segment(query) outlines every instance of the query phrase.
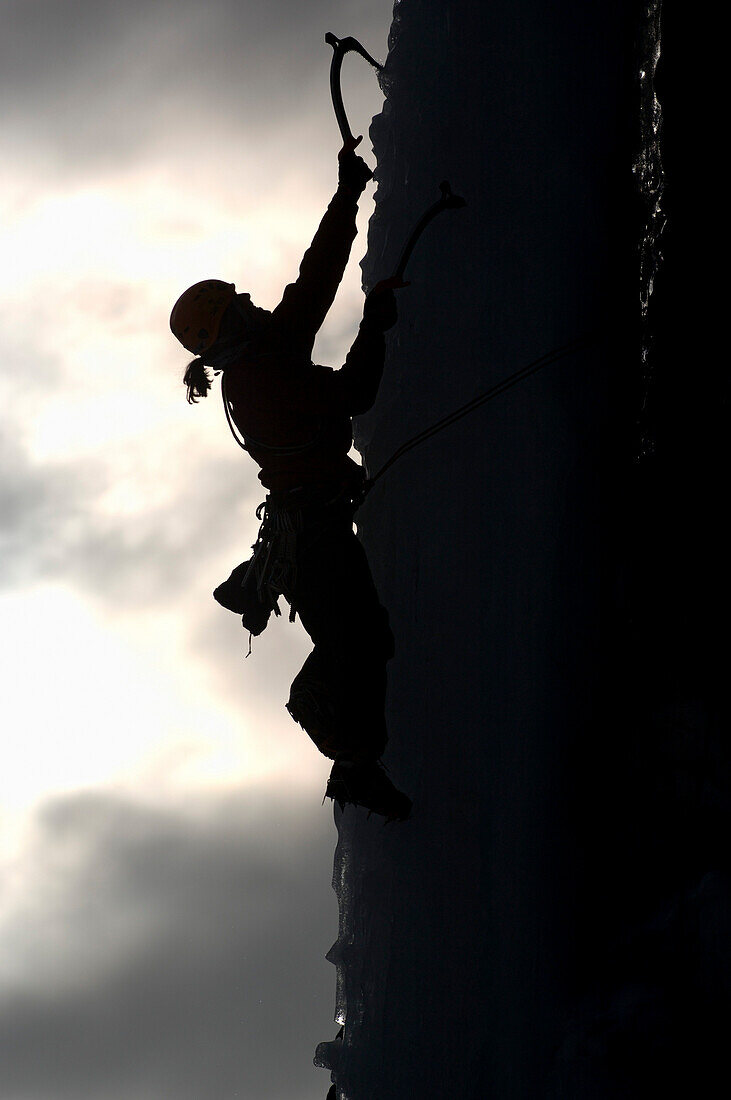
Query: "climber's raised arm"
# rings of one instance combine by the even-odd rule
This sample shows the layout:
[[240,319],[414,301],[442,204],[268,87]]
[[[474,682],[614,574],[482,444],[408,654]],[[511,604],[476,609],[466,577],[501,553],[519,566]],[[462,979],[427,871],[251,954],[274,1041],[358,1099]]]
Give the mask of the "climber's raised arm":
[[350,254],[351,245],[357,233],[355,222],[358,200],[372,174],[363,160],[353,152],[361,137],[345,145],[339,154],[339,179],[338,186],[311,244],[303,258],[297,280],[286,287],[281,302],[273,312],[273,321],[294,336],[313,340],[332,304]]

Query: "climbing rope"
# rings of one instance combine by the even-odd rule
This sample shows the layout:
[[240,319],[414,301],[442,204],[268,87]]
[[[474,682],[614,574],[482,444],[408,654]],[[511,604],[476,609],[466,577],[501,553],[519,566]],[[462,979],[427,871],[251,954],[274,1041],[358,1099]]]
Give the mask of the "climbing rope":
[[[413,449],[530,376],[565,357],[591,345],[596,338],[595,334],[588,334],[558,347],[530,362],[525,366],[420,432],[400,446],[380,468],[374,476],[364,482],[357,504],[358,508],[376,483],[396,461]],[[222,383],[222,396],[227,421],[232,435],[241,448],[248,451],[245,441],[240,438],[234,426],[225,390],[225,374]],[[295,454],[310,448],[316,440],[312,440],[303,445],[292,447],[267,447],[263,448],[282,454]]]
[[377,482],[396,461],[411,450],[480,407],[538,371],[571,354],[591,344],[595,339],[595,334],[588,334],[558,347],[532,361],[522,368],[433,424],[402,444],[381,467],[374,476],[365,482],[361,498],[361,502]]
[[[400,446],[372,478],[365,481],[355,504],[358,508],[375,484],[399,458],[507,390],[547,366],[591,343],[595,337],[587,335],[560,346],[534,360],[513,374],[430,426]],[[340,75],[343,58],[350,50],[357,52],[380,73],[382,67],[355,38],[338,39],[332,32],[325,35],[325,42],[332,46],[334,51],[331,67],[330,82],[334,109],[344,143],[354,140],[343,103]],[[448,180],[440,184],[441,197],[425,212],[407,241],[393,279],[403,280],[405,269],[416,244],[424,230],[436,215],[447,209],[459,209],[466,206],[465,199],[453,194]],[[230,428],[239,445],[246,448],[236,435],[225,395],[224,405]]]
[[300,454],[314,446],[320,440],[322,433],[322,423],[318,424],[317,433],[314,438],[302,444],[283,446],[277,446],[266,444],[249,435],[244,435],[238,432],[233,420],[229,403],[226,392],[226,380],[224,372],[221,384],[221,390],[226,419],[232,435],[239,447],[250,454],[252,445],[255,450],[265,451],[275,455],[288,456]]

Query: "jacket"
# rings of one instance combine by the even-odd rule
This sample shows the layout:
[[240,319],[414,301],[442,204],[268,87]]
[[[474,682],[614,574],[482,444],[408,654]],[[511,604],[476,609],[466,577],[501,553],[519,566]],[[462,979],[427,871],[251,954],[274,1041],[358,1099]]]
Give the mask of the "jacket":
[[352,444],[352,416],[366,411],[373,404],[383,371],[385,342],[379,323],[365,315],[344,365],[338,371],[312,363],[311,356],[315,337],[331,305],[345,269],[356,230],[357,201],[351,192],[341,186],[333,197],[301,264],[297,280],[286,287],[281,301],[225,372],[225,396],[234,422],[260,469],[259,479],[270,491],[287,491],[301,486],[326,485],[342,488],[357,486],[362,478],[362,469],[347,457]]

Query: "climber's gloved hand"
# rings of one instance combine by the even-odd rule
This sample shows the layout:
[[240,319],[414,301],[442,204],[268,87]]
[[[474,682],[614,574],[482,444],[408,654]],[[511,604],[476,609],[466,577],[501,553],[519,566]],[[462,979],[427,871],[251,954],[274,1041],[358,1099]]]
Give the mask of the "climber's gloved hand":
[[367,296],[364,305],[364,319],[378,327],[381,331],[385,331],[393,327],[397,323],[398,315],[394,290],[406,287],[410,284],[396,277],[392,277],[378,282]]
[[362,158],[356,155],[355,149],[362,140],[362,135],[357,138],[352,138],[345,142],[338,155],[339,169],[339,186],[345,188],[358,198],[372,177],[372,173]]

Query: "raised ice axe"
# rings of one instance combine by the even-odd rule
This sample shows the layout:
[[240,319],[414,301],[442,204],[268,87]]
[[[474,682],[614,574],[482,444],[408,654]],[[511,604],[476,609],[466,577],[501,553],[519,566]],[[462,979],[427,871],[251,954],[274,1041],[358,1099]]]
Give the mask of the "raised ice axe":
[[[379,72],[384,68],[365,49],[359,41],[352,37],[339,39],[329,31],[325,36],[325,42],[333,47],[334,52],[331,64],[330,77],[331,94],[336,117],[344,144],[350,144],[355,140],[348,122],[343,101],[341,85],[341,71],[343,58],[348,51],[357,52]],[[448,209],[458,209],[466,206],[466,200],[453,194],[448,180],[440,184],[441,198],[429,207],[415,227],[404,248],[393,276],[387,282],[395,286],[402,282],[406,266],[417,242],[425,228],[437,214]]]
[[330,77],[330,87],[336,117],[344,144],[353,141],[353,135],[348,122],[343,102],[341,86],[341,70],[343,58],[347,52],[352,51],[357,52],[380,73],[382,67],[365,49],[359,41],[352,37],[339,39],[329,31],[325,36],[325,42],[333,47],[334,52],[331,64]]

